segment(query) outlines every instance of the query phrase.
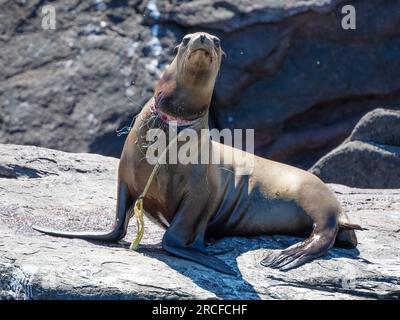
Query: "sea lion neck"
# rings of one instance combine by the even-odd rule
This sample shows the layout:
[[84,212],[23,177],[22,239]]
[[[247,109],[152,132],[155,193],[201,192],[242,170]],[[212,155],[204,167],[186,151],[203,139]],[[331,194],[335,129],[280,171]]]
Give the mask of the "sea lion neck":
[[[208,112],[201,116],[192,120],[188,120],[178,117],[176,117],[163,111],[156,106],[155,99],[150,102],[149,106],[151,114],[156,116],[159,120],[166,124],[169,127],[175,127],[179,130],[190,128],[196,130],[204,129],[208,128]],[[155,123],[156,127],[158,125]]]
[[158,82],[155,88],[155,104],[156,108],[173,117],[185,120],[194,120],[207,115],[211,99],[214,85],[213,87],[206,83],[201,83],[185,82],[184,79],[177,74],[177,69],[172,66],[170,66],[164,73]]

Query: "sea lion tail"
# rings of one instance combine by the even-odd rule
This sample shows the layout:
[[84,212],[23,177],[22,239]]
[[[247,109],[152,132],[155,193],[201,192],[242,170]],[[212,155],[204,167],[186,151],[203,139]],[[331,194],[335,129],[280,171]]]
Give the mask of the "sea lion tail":
[[335,240],[335,244],[333,244],[337,247],[349,249],[356,248],[356,247],[358,243],[357,237],[355,233],[355,230],[363,231],[364,230],[369,230],[365,228],[364,228],[357,224],[350,223],[349,221],[339,221],[338,226],[339,227],[337,235]]
[[348,222],[344,222],[340,221],[339,224],[339,228],[347,230],[358,230],[362,231],[365,230],[369,230],[365,228],[364,228],[357,224],[355,224]]

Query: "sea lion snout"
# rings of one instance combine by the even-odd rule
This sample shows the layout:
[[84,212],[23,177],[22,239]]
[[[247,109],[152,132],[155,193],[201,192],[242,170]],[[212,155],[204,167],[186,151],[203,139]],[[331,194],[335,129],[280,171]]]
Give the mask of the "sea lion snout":
[[[204,32],[199,32],[197,33],[189,34],[184,37],[180,46],[180,50],[182,53],[182,62],[185,66],[187,71],[199,73],[210,72],[210,75],[218,72],[221,59],[223,52],[220,45],[220,38]],[[214,73],[210,70],[216,71]]]
[[188,57],[188,62],[193,66],[191,67],[195,67],[198,69],[206,69],[210,67],[213,60],[213,58],[211,54],[210,54],[208,50],[200,48],[193,51],[192,51]]
[[190,46],[191,51],[194,51],[199,49],[203,49],[207,51],[212,51],[213,47],[213,40],[211,35],[201,34],[196,34],[198,35],[194,36]]
[[199,34],[194,37],[190,44],[188,48],[188,58],[189,62],[194,63],[192,62],[198,63],[203,60],[206,63],[212,63],[214,56],[215,56],[213,39],[205,34]]

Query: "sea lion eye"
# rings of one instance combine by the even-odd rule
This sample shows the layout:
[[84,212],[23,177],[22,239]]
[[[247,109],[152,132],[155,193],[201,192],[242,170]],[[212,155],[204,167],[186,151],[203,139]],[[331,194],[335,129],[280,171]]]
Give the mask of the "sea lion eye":
[[220,40],[217,38],[213,38],[214,45],[218,48],[220,47]]
[[182,44],[186,46],[189,42],[190,41],[190,37],[184,37],[182,41]]

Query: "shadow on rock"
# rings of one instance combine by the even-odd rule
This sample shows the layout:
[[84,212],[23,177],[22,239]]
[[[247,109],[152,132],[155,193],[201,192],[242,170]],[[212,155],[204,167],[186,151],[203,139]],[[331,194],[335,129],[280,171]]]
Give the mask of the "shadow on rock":
[[[261,236],[259,237],[228,237],[218,241],[214,244],[207,247],[209,254],[216,256],[227,264],[237,272],[236,276],[227,275],[211,269],[194,262],[182,259],[169,254],[162,249],[161,244],[142,244],[138,252],[152,258],[157,259],[184,276],[191,279],[195,284],[203,289],[213,293],[219,299],[248,299],[257,300],[261,299],[253,285],[244,278],[237,260],[240,257],[245,260],[250,259],[249,263],[259,263],[260,258],[255,258],[256,254],[241,256],[249,251],[264,249],[269,251],[262,254],[265,256],[277,250],[282,250],[302,240],[301,238],[285,236]],[[344,258],[365,260],[365,262],[370,263],[369,261],[359,257],[360,253],[358,249],[346,249],[332,248],[326,256],[319,258],[323,260],[338,259]],[[122,241],[118,244],[106,244],[107,246],[128,248],[130,243],[126,241]],[[270,272],[271,268],[263,267],[266,273]]]

